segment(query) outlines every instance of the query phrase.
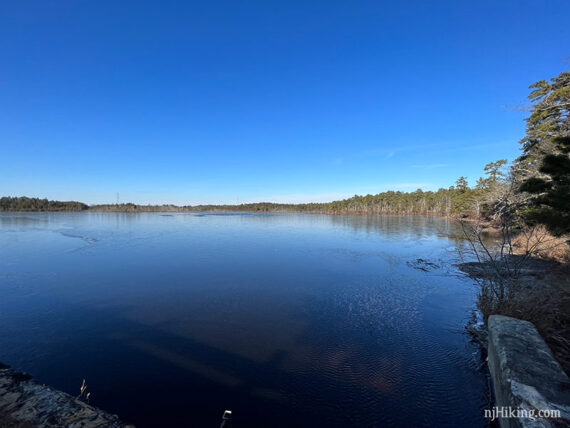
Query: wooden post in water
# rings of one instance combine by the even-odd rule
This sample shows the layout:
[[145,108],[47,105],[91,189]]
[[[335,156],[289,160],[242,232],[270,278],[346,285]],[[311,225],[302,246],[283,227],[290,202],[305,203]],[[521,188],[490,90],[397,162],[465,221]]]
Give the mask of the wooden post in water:
[[222,422],[220,426],[220,428],[229,428],[231,425],[231,420],[232,414],[231,410],[225,410],[223,415],[222,418]]

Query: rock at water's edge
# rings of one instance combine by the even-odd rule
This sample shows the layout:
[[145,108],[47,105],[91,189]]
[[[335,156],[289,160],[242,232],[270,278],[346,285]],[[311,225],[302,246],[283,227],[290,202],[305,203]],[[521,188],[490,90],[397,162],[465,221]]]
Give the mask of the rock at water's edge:
[[488,321],[488,362],[494,385],[497,407],[510,407],[514,409],[538,410],[560,410],[561,419],[499,418],[501,427],[554,427],[554,423],[570,425],[570,380],[552,354],[550,350],[532,323],[501,315],[491,315]]
[[116,415],[112,415],[78,400],[70,395],[41,384],[32,379],[29,375],[17,372],[0,363],[0,426],[8,428],[17,427],[82,427],[86,428],[93,427],[126,428],[133,426],[122,423]]

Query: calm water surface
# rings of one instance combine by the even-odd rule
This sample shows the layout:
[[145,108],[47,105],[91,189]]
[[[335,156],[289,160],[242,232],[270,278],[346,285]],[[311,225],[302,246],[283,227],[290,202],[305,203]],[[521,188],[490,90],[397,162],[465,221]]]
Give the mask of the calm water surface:
[[[84,377],[95,404],[138,426],[218,426],[224,409],[233,410],[235,427],[274,426],[441,426],[484,427],[482,408],[488,405],[487,378],[481,370],[481,355],[463,331],[474,305],[475,289],[471,281],[460,277],[454,267],[461,242],[453,239],[457,227],[443,220],[414,217],[381,217],[294,215],[221,215],[89,213],[0,213],[0,360],[35,376],[39,380],[76,395]],[[417,263],[417,259],[427,260],[435,265]]]

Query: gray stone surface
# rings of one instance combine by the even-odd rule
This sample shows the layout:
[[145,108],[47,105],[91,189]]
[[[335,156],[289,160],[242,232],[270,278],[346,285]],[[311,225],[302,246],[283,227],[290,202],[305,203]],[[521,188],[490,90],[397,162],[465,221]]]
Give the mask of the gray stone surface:
[[532,323],[500,315],[491,315],[488,321],[488,359],[496,396],[497,406],[539,411],[540,410],[560,410],[561,419],[499,418],[501,427],[539,427],[570,426],[570,380],[552,354],[550,350]]
[[0,363],[0,426],[4,428],[21,427],[67,427],[71,428],[80,427],[105,427],[111,428],[128,427],[115,416],[82,402],[67,394],[36,382],[27,374],[16,372],[7,366]]

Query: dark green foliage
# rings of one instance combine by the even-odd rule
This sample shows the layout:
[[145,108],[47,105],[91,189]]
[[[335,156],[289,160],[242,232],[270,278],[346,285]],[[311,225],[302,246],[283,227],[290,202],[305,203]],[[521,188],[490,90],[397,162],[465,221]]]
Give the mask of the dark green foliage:
[[507,159],[500,159],[499,161],[493,162],[488,163],[484,168],[485,173],[488,175],[487,182],[493,184],[500,180],[505,178],[505,174],[503,170],[507,163]]
[[468,183],[466,177],[462,176],[457,179],[455,184],[455,188],[462,193],[466,192],[468,188]]
[[528,97],[532,102],[531,114],[526,120],[527,124],[526,135],[521,141],[523,153],[517,160],[517,165],[520,172],[525,178],[536,173],[536,169],[545,155],[554,154],[555,148],[554,138],[568,136],[570,132],[570,71],[564,71],[549,81],[541,80],[529,86],[532,90]]
[[557,153],[544,156],[539,167],[539,171],[545,177],[532,177],[528,179],[521,185],[520,190],[535,195],[525,216],[529,222],[535,222],[545,224],[553,233],[558,235],[570,232],[570,137],[560,137],[554,139]]
[[481,189],[471,189],[468,185],[466,177],[460,177],[457,181],[457,187],[452,186],[448,189],[441,188],[437,191],[423,191],[419,189],[413,192],[387,191],[373,195],[369,194],[365,196],[356,195],[348,199],[325,203],[281,204],[266,202],[253,203],[237,205],[202,205],[194,206],[156,205],[139,205],[131,203],[121,204],[108,204],[88,206],[78,202],[62,202],[43,200],[31,198],[12,198],[6,197],[0,199],[0,211],[79,211],[88,209],[92,211],[107,212],[257,212],[290,212],[344,214],[368,214],[372,215],[393,214],[447,216],[458,215],[463,217],[468,216],[478,216],[482,213],[480,207]]
[[533,105],[530,116],[526,119],[527,123],[526,135],[521,141],[523,154],[517,161],[514,170],[521,184],[519,190],[530,196],[524,218],[530,223],[543,223],[554,233],[558,235],[570,232],[570,157],[570,71],[564,71],[549,81],[543,80],[539,81],[530,86],[533,90],[529,96]]
[[286,212],[317,213],[346,214],[415,214],[445,216],[456,214],[464,214],[460,208],[466,204],[457,201],[471,198],[474,191],[467,187],[461,190],[453,188],[447,189],[440,189],[436,192],[418,190],[411,192],[389,191],[372,195],[360,196],[356,195],[351,198],[327,203],[281,204],[266,202],[253,203],[237,205],[210,205],[184,206],[164,205],[160,206],[127,204],[115,205],[99,205],[91,206],[89,210],[102,211],[143,212],[157,212],[161,211],[180,212]]
[[0,211],[82,211],[89,208],[87,205],[80,202],[70,201],[66,202],[56,201],[50,201],[47,199],[32,198],[24,197],[2,197],[0,200]]

